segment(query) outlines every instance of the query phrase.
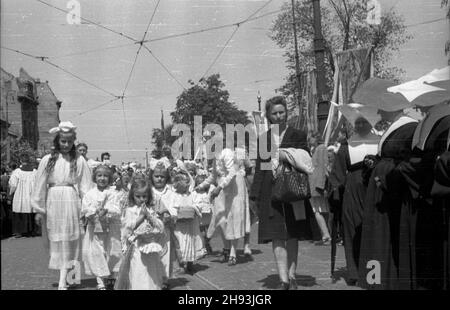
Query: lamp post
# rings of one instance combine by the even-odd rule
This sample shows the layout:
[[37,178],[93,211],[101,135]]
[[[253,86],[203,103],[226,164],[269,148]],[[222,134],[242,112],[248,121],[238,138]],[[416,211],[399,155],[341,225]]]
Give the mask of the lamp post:
[[257,97],[258,105],[258,111],[261,111],[261,98],[259,90],[258,93]]

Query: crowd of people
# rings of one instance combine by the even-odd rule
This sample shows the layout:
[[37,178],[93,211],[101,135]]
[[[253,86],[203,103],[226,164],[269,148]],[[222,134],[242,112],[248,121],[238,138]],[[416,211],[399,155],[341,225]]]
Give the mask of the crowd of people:
[[[20,165],[9,178],[9,194],[15,194],[12,203],[14,233],[28,235],[42,234],[50,252],[49,268],[60,271],[59,289],[67,289],[67,273],[73,261],[83,261],[85,274],[96,276],[98,289],[167,289],[177,267],[187,273],[194,273],[196,260],[213,253],[209,240],[219,234],[223,243],[222,258],[231,267],[238,263],[237,250],[238,240],[244,239],[244,255],[252,259],[250,240],[251,225],[258,220],[258,243],[271,243],[280,281],[280,289],[297,289],[296,274],[300,240],[312,240],[315,226],[321,235],[316,245],[327,245],[339,235],[344,245],[347,270],[346,283],[370,289],[448,289],[449,278],[450,134],[450,106],[445,103],[423,110],[425,117],[418,121],[403,114],[403,110],[379,111],[375,117],[357,109],[344,114],[354,130],[350,136],[342,135],[335,144],[326,145],[318,133],[307,134],[288,125],[288,111],[285,98],[278,96],[266,101],[265,112],[269,126],[278,125],[278,135],[270,129],[267,133],[267,145],[276,145],[276,151],[267,159],[249,160],[247,145],[225,148],[210,162],[173,159],[169,153],[160,158],[152,158],[148,170],[111,165],[109,153],[103,153],[99,162],[87,158],[88,145],[82,143],[76,144],[76,128],[71,122],[64,122],[51,130],[55,135],[52,151],[41,159],[37,169],[24,154]],[[274,199],[274,185],[285,171],[286,165],[306,174],[309,197],[296,201]],[[381,133],[373,129],[381,119],[388,125]],[[330,228],[330,214],[337,226]]]

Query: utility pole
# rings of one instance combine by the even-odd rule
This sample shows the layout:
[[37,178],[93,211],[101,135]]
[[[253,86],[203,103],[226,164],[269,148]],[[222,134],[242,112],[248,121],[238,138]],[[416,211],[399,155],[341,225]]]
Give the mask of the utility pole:
[[318,100],[319,103],[328,99],[324,97],[327,95],[326,87],[325,73],[324,60],[324,50],[325,52],[324,40],[322,34],[321,23],[320,0],[312,0],[313,7],[314,21],[314,51],[315,55],[316,75],[316,80]]
[[300,118],[302,118],[303,112],[301,97],[302,90],[301,89],[301,77],[299,61],[299,56],[297,38],[297,32],[295,20],[295,7],[294,0],[291,0],[292,12],[292,21],[294,38],[295,56],[295,60],[296,76],[298,92],[297,98],[299,107],[299,114]]

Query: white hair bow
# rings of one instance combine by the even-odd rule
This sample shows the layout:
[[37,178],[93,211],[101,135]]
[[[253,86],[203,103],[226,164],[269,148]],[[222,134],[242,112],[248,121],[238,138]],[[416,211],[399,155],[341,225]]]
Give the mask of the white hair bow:
[[159,159],[151,158],[149,165],[150,169],[153,170],[155,169],[157,165],[162,165],[167,169],[172,165],[167,157],[163,157]]
[[49,130],[49,133],[52,134],[62,132],[66,132],[64,133],[71,132],[75,132],[75,131],[77,127],[72,124],[72,122],[68,121],[64,122],[60,122],[58,126],[59,127],[55,127]]

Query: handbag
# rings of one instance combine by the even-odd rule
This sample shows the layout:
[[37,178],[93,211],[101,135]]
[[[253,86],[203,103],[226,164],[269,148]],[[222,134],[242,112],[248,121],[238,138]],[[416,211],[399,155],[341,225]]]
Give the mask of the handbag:
[[284,163],[282,169],[275,179],[275,181],[272,192],[272,200],[276,201],[287,202],[291,202],[308,199],[311,197],[311,193],[309,183],[309,178],[307,174],[296,169],[288,164]]

